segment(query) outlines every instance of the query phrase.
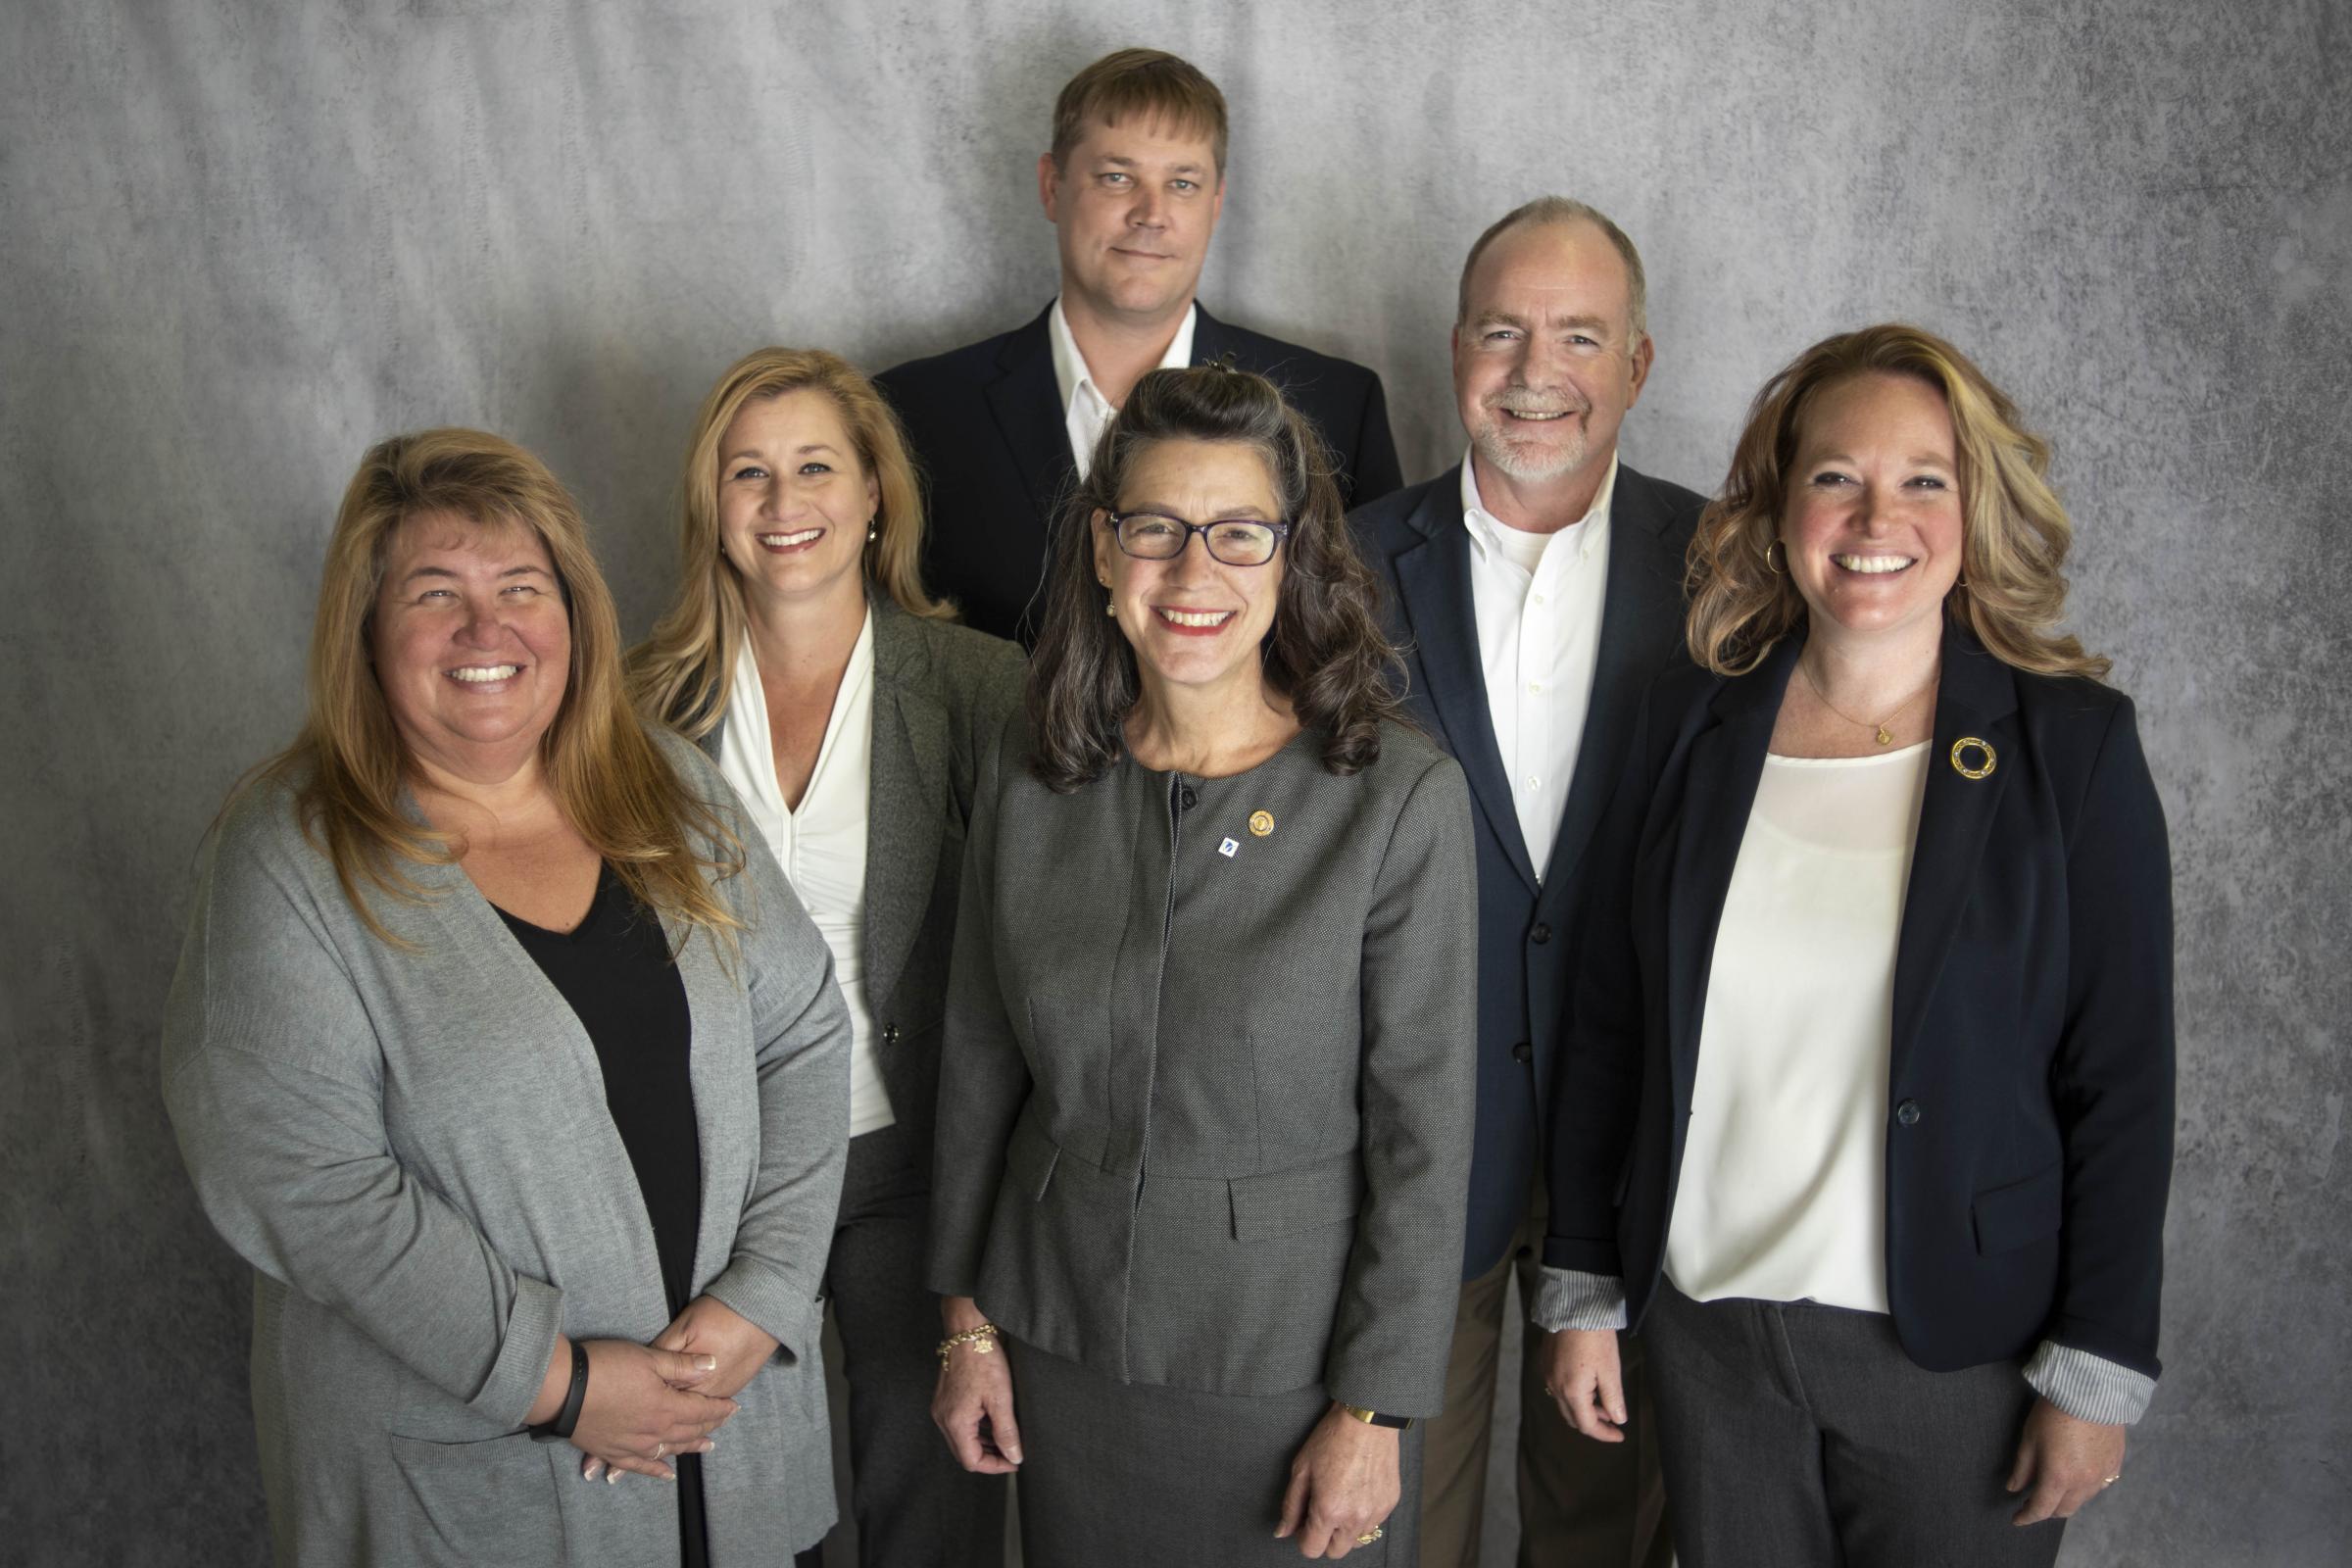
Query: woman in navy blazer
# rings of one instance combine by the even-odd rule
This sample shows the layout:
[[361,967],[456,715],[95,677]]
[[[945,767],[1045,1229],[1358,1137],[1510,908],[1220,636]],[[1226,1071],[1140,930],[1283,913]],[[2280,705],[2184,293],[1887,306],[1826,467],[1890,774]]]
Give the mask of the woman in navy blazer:
[[1951,346],[1913,328],[1886,325],[1825,340],[1768,382],[1691,549],[1693,660],[1653,687],[1602,844],[1612,847],[1578,985],[1550,1127],[1551,1216],[1539,1319],[1552,1330],[1547,1382],[1568,1420],[1601,1442],[1623,1439],[1615,1327],[1642,1327],[1659,1379],[1660,1441],[1684,1563],[2050,1562],[2065,1517],[2121,1476],[2125,1430],[2152,1394],[2173,1112],[2172,943],[2167,833],[2127,697],[2100,683],[2108,665],[2060,633],[2069,523],[2043,476],[2049,452],[1996,388]]

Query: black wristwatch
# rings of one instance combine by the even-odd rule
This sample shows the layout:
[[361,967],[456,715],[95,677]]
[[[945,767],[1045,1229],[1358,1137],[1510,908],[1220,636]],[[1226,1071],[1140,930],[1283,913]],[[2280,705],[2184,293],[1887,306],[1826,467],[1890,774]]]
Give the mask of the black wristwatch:
[[1397,1430],[1406,1430],[1412,1425],[1414,1418],[1386,1414],[1371,1409],[1343,1402],[1338,1406],[1347,1414],[1357,1421],[1370,1425]]
[[567,1441],[572,1437],[581,1413],[588,1380],[589,1358],[583,1343],[575,1338],[570,1342],[571,1357],[571,1375],[565,1397],[557,1415],[547,1422],[527,1428],[528,1433],[533,1439],[543,1442]]

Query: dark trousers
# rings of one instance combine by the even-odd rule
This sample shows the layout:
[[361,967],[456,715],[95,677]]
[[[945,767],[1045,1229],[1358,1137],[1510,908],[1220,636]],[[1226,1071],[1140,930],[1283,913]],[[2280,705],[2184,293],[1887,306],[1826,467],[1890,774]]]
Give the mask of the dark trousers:
[[970,1474],[958,1465],[928,1414],[938,1369],[936,1348],[943,1334],[937,1298],[923,1283],[930,1196],[922,1164],[905,1132],[896,1125],[858,1136],[850,1145],[842,1202],[826,1274],[826,1287],[843,1352],[841,1369],[850,1391],[851,1507],[864,1568],[998,1568],[1002,1561],[1006,1490],[1003,1478]]
[[2057,1558],[2063,1520],[2020,1528],[2010,1521],[2024,1500],[2003,1488],[2034,1395],[2013,1361],[1937,1374],[1921,1369],[1902,1350],[1888,1316],[1811,1303],[1731,1299],[1697,1304],[1663,1282],[1643,1325],[1679,1561],[1687,1568],[2045,1568]]

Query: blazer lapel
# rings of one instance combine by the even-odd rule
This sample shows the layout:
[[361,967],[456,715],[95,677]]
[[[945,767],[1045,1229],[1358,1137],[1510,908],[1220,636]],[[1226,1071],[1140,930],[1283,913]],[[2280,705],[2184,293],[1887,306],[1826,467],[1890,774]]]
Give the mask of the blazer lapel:
[[[1896,950],[1890,1043],[1890,1070],[1898,1083],[1964,911],[1987,836],[2008,783],[2022,761],[2016,724],[2016,685],[2010,670],[1963,630],[1946,630],[1931,752]],[[1953,748],[1963,737],[1986,743],[1995,762],[1989,774],[1972,780],[1953,764]],[[1978,764],[1973,750],[1965,760]]]
[[920,690],[930,657],[910,619],[895,606],[877,598],[874,604],[874,702],[863,922],[866,1000],[880,1020],[900,979],[929,906],[944,830],[941,803],[947,796],[948,728],[946,711]]
[[1612,508],[1603,611],[1595,666],[1574,776],[1544,878],[1546,891],[1569,886],[1615,784],[1643,692],[1642,673],[1660,665],[1682,629],[1681,564],[1663,542],[1667,519],[1642,476],[1621,465]]
[[1709,706],[1716,723],[1700,731],[1690,743],[1667,902],[1667,1031],[1678,1106],[1688,1106],[1695,1064],[1701,1015],[1720,918],[1758,786],[1772,732],[1801,640],[1785,636],[1753,672],[1723,684]]
[[1069,445],[1066,416],[1054,373],[1049,334],[1050,308],[1012,337],[998,359],[1004,373],[986,389],[991,412],[1024,480],[1042,537],[1075,481],[1076,470]]
[[1395,557],[1394,567],[1406,627],[1428,691],[1425,708],[1436,715],[1449,749],[1467,776],[1471,791],[1513,865],[1532,893],[1538,881],[1520,827],[1489,710],[1486,683],[1477,647],[1467,534],[1458,516],[1459,467],[1431,485],[1409,522],[1425,539]]

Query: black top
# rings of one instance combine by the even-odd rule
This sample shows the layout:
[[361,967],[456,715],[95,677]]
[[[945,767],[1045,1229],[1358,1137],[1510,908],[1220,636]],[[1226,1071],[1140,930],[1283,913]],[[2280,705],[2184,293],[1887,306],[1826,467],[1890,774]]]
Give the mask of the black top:
[[[674,1317],[690,1301],[701,1212],[701,1156],[691,1079],[691,1017],[684,988],[660,920],[637,904],[610,864],[606,864],[586,917],[569,934],[547,930],[499,909],[511,932],[577,1014],[594,1047],[605,1083],[608,1108],[629,1157],[651,1224],[669,1310]],[[697,1455],[677,1458],[683,1561],[691,1568],[708,1561]]]

